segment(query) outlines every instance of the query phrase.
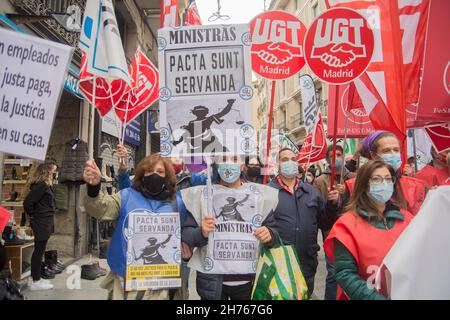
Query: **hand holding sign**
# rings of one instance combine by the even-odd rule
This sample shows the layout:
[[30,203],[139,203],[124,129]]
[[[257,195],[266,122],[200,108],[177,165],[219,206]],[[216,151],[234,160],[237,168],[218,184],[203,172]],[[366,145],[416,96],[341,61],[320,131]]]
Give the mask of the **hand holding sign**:
[[118,144],[116,148],[116,155],[118,156],[120,165],[119,168],[119,172],[123,172],[127,170],[128,168],[129,161],[128,160],[128,152],[126,148],[125,148],[123,144]]
[[209,234],[209,233],[214,232],[215,228],[215,218],[211,216],[209,216],[202,219],[201,231],[204,238],[208,238]]
[[86,163],[83,174],[83,178],[86,183],[92,186],[96,186],[100,184],[101,180],[101,173],[99,169],[94,160],[88,160]]
[[270,230],[266,227],[262,227],[254,230],[253,235],[260,241],[265,244],[266,243],[270,242],[272,240],[272,236]]

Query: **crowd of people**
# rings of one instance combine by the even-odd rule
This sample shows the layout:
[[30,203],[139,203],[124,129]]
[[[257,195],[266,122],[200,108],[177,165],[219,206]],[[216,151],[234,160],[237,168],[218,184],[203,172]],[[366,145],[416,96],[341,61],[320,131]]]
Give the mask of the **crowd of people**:
[[[389,299],[385,284],[381,289],[366,285],[373,274],[373,266],[379,266],[402,232],[419,212],[428,191],[442,185],[450,185],[450,153],[432,151],[433,160],[420,171],[414,172],[411,165],[402,162],[400,141],[390,132],[378,131],[366,137],[355,155],[346,161],[343,148],[338,145],[336,149],[334,179],[332,179],[332,146],[328,147],[325,158],[327,165],[321,173],[313,166],[305,169],[299,162],[293,150],[285,147],[278,152],[278,175],[270,177],[268,184],[264,185],[264,166],[258,157],[242,158],[238,156],[215,157],[211,169],[211,187],[215,190],[258,190],[257,207],[263,219],[261,225],[253,230],[253,235],[265,248],[271,248],[281,243],[294,246],[310,296],[314,291],[314,281],[318,264],[318,252],[321,248],[318,242],[319,229],[323,240],[327,270],[325,299]],[[137,165],[132,178],[129,171],[127,149],[119,144],[116,151],[120,161],[118,180],[120,192],[110,195],[101,190],[101,172],[94,160],[88,160],[84,170],[84,179],[87,184],[87,195],[84,202],[86,213],[98,219],[115,220],[117,227],[108,246],[107,259],[111,271],[101,285],[109,291],[109,299],[188,299],[189,275],[193,268],[196,273],[196,289],[201,299],[210,300],[228,299],[237,300],[250,299],[256,274],[213,274],[205,272],[205,257],[210,233],[215,232],[218,216],[211,213],[206,198],[201,196],[207,182],[206,172],[190,173],[182,159],[162,157],[158,154],[147,156]],[[126,291],[125,284],[127,257],[127,241],[123,236],[127,214],[139,208],[154,212],[179,212],[181,224],[181,288],[139,291]],[[25,208],[32,218],[35,235],[35,249],[32,259],[32,287],[37,290],[52,289],[52,284],[40,278],[42,256],[53,227],[52,182],[56,167],[54,163],[43,163],[37,170],[31,189],[24,203]],[[232,220],[238,215],[237,204],[228,206],[223,214]],[[360,155],[368,160],[358,168]]]

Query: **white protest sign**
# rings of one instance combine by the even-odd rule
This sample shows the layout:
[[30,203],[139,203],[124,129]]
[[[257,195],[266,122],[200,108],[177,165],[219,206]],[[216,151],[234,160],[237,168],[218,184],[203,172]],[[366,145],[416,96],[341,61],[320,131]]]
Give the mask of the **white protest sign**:
[[72,54],[72,48],[68,46],[36,37],[0,28],[0,151],[38,160],[44,160],[47,150],[52,127],[68,67]]
[[311,76],[307,75],[302,75],[300,78],[300,88],[302,100],[302,109],[306,132],[307,134],[313,131],[318,119],[318,112],[316,94],[316,90],[314,82]]
[[208,249],[209,255],[205,257],[204,267],[206,272],[221,274],[244,274],[255,273],[258,257],[258,250],[259,242],[252,233],[254,229],[260,227],[264,218],[260,213],[262,208],[258,208],[260,194],[245,189],[229,189],[227,190],[215,190],[212,200],[214,215],[216,219],[215,230],[208,244]]
[[252,123],[252,102],[253,92],[251,76],[250,38],[249,25],[225,25],[193,26],[177,28],[164,28],[159,30],[158,37],[160,88],[160,110],[161,156],[181,156],[215,154],[252,154],[256,152],[255,133]]
[[139,209],[128,213],[128,228],[124,228],[124,235],[128,241],[127,244],[126,291],[132,291],[150,289],[175,288],[181,286],[180,268],[181,260],[181,234],[179,213],[175,212],[154,213],[144,209]]

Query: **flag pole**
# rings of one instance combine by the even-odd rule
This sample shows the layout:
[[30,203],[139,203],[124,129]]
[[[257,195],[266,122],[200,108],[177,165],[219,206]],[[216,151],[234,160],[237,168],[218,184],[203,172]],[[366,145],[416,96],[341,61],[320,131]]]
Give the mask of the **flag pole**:
[[266,146],[266,150],[265,169],[263,183],[267,185],[267,180],[269,168],[269,156],[271,144],[271,131],[273,119],[274,98],[275,92],[275,82],[273,79],[272,81],[271,96],[269,113],[268,126],[267,142]]
[[418,172],[417,157],[417,148],[416,144],[415,129],[411,129],[413,133],[413,146],[414,158],[415,172]]
[[[340,184],[343,184],[344,180],[344,176],[345,160],[345,152],[347,139],[349,115],[348,103],[347,101],[346,112],[346,116],[344,133],[343,148],[343,154],[342,159],[343,157],[343,163],[341,168],[340,179]],[[339,106],[339,103],[338,104]]]
[[334,184],[336,168],[335,166],[336,152],[337,140],[337,136],[338,114],[339,116],[338,109],[339,89],[339,85],[336,85],[335,98],[335,110],[334,114],[335,116],[334,120],[333,141],[332,155],[331,170],[332,168],[331,172],[330,191],[334,189]]

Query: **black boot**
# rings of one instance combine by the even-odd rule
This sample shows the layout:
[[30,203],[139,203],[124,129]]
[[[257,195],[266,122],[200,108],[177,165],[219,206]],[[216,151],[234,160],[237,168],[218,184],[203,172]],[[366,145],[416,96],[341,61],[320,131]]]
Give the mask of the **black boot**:
[[50,250],[45,252],[45,262],[56,265],[58,261],[57,260],[57,250]]

